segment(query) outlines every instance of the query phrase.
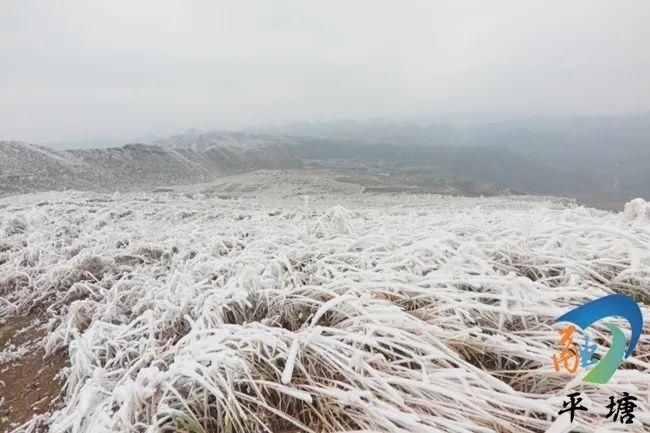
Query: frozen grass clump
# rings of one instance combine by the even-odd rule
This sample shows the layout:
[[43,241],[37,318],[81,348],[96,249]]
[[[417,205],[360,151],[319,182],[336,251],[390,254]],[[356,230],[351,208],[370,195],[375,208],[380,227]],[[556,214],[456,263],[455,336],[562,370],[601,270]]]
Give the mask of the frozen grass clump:
[[634,221],[643,220],[647,221],[650,217],[650,204],[641,198],[637,198],[625,204],[623,213],[626,221]]
[[22,218],[18,217],[14,217],[5,222],[3,229],[5,236],[9,237],[23,233],[25,233],[27,229],[27,225],[26,221]]
[[[535,433],[549,430],[566,393],[581,391],[587,405],[604,408],[610,395],[627,391],[640,398],[637,419],[626,431],[642,433],[648,422],[650,328],[646,327],[634,356],[605,387],[593,387],[553,371],[551,360],[558,340],[552,320],[573,306],[615,291],[636,297],[648,318],[647,294],[650,287],[650,222],[617,214],[532,198],[460,198],[425,196],[367,197],[356,203],[325,195],[267,203],[262,198],[236,199],[173,193],[163,196],[56,193],[42,207],[33,207],[39,196],[25,196],[4,210],[20,207],[28,224],[22,233],[6,234],[0,241],[12,246],[0,267],[0,315],[23,312],[37,304],[47,309],[50,331],[41,343],[48,353],[65,350],[70,359],[60,410],[22,425],[18,432],[31,432],[40,424],[55,432],[324,432],[357,431],[479,433],[492,432]],[[608,421],[594,409],[577,420],[585,432],[604,428]],[[606,342],[609,333],[597,327],[596,336]]]

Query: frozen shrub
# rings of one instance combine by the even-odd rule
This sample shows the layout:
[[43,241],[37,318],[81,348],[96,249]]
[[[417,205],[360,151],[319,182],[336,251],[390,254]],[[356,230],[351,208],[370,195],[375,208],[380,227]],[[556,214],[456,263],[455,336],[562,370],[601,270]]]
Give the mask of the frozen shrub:
[[135,255],[142,257],[149,260],[158,261],[165,257],[169,256],[163,249],[155,247],[140,247],[135,251]]
[[243,249],[245,244],[235,239],[221,239],[217,241],[214,250],[215,254],[221,256],[226,256],[232,253]]
[[76,226],[66,225],[56,230],[54,237],[57,242],[63,242],[67,244],[71,243],[74,240],[80,236],[81,232],[80,228]]
[[29,280],[27,276],[19,274],[6,277],[4,280],[0,278],[0,296],[8,294],[18,290],[19,289],[25,287],[29,284]]
[[351,234],[353,231],[352,225],[350,221],[352,216],[350,211],[341,206],[336,206],[330,210],[327,214],[327,218],[331,223],[337,234]]
[[623,216],[626,221],[634,221],[643,220],[647,221],[650,217],[650,204],[641,198],[637,198],[625,204],[624,209]]
[[26,232],[27,228],[27,224],[23,218],[16,217],[7,221],[4,226],[4,232],[6,236],[11,236],[20,234]]
[[107,272],[110,268],[109,263],[105,260],[99,257],[87,257],[82,260],[76,267],[76,272],[78,276],[79,280],[84,280],[89,279],[100,280],[105,272]]
[[98,308],[101,308],[100,304],[93,301],[81,299],[78,299],[70,302],[67,317],[69,326],[80,332],[85,331],[91,323],[92,319]]
[[145,260],[140,256],[130,255],[119,255],[114,257],[114,262],[119,265],[126,266],[132,266],[144,264]]

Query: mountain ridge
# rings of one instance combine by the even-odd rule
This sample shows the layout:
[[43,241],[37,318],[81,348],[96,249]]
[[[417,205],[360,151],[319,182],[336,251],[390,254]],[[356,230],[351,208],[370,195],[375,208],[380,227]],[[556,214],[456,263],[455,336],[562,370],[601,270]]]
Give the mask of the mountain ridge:
[[[292,135],[286,132],[248,132],[217,130],[202,131],[194,129],[146,144],[132,143],[117,147],[93,149],[55,150],[43,146],[15,141],[0,142],[0,195],[49,190],[73,189],[108,191],[209,182],[225,175],[255,170],[293,169],[305,167],[322,168],[335,171],[361,185],[393,189],[396,183],[402,187],[410,185],[441,193],[451,190],[463,191],[469,195],[490,191],[510,191],[578,197],[596,197],[600,200],[627,199],[648,195],[648,175],[646,161],[650,161],[650,153],[642,148],[643,138],[637,139],[635,151],[628,155],[605,152],[607,143],[617,135],[610,135],[594,143],[601,153],[589,156],[593,163],[588,171],[570,159],[577,159],[594,133],[589,127],[594,122],[585,122],[584,131],[575,131],[573,135],[582,137],[580,148],[561,150],[572,139],[565,133],[559,133],[553,145],[543,149],[539,144],[550,137],[546,132],[563,131],[567,127],[563,124],[540,125],[536,131],[544,134],[533,137],[536,141],[525,142],[526,132],[511,130],[502,125],[490,126],[495,133],[481,146],[455,146],[433,140],[427,144],[400,140],[409,129],[405,127],[391,134],[389,126],[380,126],[379,132],[368,133],[368,140],[330,136]],[[521,147],[534,149],[522,153],[512,144],[519,140],[523,141]],[[614,126],[599,126],[604,131],[617,131]],[[384,134],[386,141],[373,141],[373,137]],[[646,123],[640,120],[632,124],[642,129]],[[500,137],[510,137],[502,145]]]
[[144,187],[186,184],[211,181],[222,175],[257,169],[279,169],[300,167],[303,163],[287,149],[276,144],[272,147],[254,148],[219,148],[211,147],[202,152],[186,148],[165,148],[156,144],[131,143],[118,147],[95,149],[54,150],[43,146],[19,141],[0,141],[0,196],[41,191],[73,189],[101,191],[126,191]]

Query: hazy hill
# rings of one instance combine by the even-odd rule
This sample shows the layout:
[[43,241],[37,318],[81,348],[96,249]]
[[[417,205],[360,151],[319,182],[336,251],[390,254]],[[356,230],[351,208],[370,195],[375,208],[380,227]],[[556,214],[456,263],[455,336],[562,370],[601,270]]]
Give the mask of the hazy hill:
[[289,146],[298,142],[298,138],[280,135],[216,130],[205,132],[193,129],[184,133],[156,141],[152,143],[171,151],[191,151],[203,155],[222,170],[230,171],[232,166],[241,169],[251,169],[292,168],[301,166],[301,160],[289,150]]
[[[465,148],[456,159],[470,167],[478,163],[464,156],[469,152],[478,158],[486,156],[479,148],[490,149],[488,159],[497,158],[506,170],[515,172],[524,170],[537,180],[525,179],[521,182],[518,176],[495,176],[491,168],[495,162],[481,162],[488,171],[476,173],[481,177],[494,178],[507,183],[507,186],[556,193],[570,193],[583,192],[614,197],[650,196],[650,112],[632,115],[589,117],[536,118],[486,123],[451,122],[417,123],[380,121],[360,122],[323,122],[291,124],[283,132],[319,138],[326,141],[372,145],[380,154],[392,153],[391,157],[403,158],[401,152],[410,153],[409,146]],[[343,155],[351,152],[334,147],[337,154]],[[366,158],[372,151],[362,152]]]
[[253,169],[298,167],[301,163],[299,159],[278,143],[266,146],[213,146],[200,150],[195,146],[172,148],[165,148],[156,145],[130,144],[117,148],[56,151],[44,147],[22,142],[0,142],[0,195],[5,195],[47,190],[79,189],[104,191],[127,190],[143,187],[195,183],[212,180],[219,176]]
[[273,133],[193,130],[164,139],[154,141],[152,145],[134,144],[113,148],[58,151],[26,143],[5,142],[0,145],[0,193],[9,194],[47,189],[67,189],[125,190],[145,186],[184,184],[209,181],[221,175],[252,170],[302,167],[305,161],[316,166],[339,169],[365,178],[397,178],[400,184],[411,183],[421,186],[442,185],[471,193],[487,189],[570,196],[609,201],[650,195],[650,115],[597,118],[534,119],[477,125],[409,124],[382,122],[349,122],[297,124]]
[[16,194],[44,190],[61,190],[76,187],[82,189],[88,189],[91,185],[90,179],[84,179],[81,173],[88,170],[82,163],[61,152],[57,152],[47,148],[27,143],[12,141],[0,142],[0,195]]
[[294,145],[293,150],[300,156],[308,160],[326,161],[331,160],[368,161],[380,161],[384,166],[411,167],[429,167],[429,171],[437,171],[450,177],[453,183],[491,184],[523,192],[547,194],[563,194],[582,193],[599,189],[598,181],[587,175],[542,164],[513,152],[506,148],[493,146],[469,147],[380,144],[370,145],[349,141],[330,139],[313,139]]

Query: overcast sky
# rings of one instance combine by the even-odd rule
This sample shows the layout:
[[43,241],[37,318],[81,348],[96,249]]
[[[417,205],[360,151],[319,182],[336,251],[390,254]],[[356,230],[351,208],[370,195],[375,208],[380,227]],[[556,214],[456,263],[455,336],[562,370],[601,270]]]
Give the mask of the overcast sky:
[[436,117],[459,113],[496,114],[510,116],[623,113],[650,110],[650,0],[604,1],[592,0],[408,1],[350,0],[242,1],[163,1],[90,1],[0,0],[0,138],[41,142],[102,137],[126,137],[177,132],[188,127],[234,128],[308,120],[384,117]]

